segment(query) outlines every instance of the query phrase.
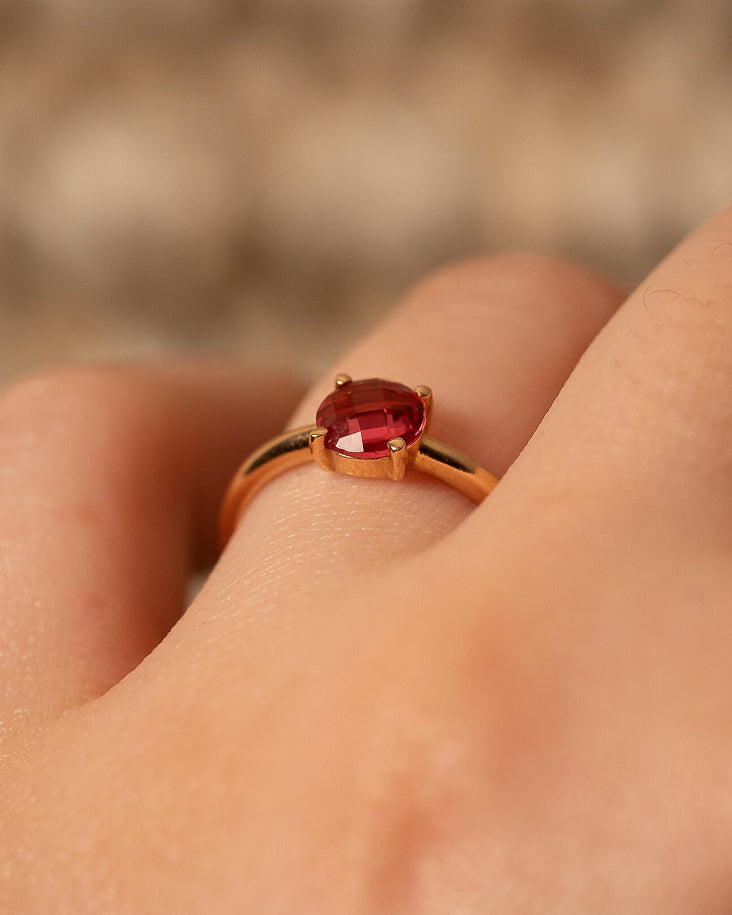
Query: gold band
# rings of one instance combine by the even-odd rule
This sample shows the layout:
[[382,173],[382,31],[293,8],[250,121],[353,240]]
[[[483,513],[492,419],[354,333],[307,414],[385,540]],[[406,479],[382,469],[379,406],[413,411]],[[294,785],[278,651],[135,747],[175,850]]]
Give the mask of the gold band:
[[[240,467],[229,486],[222,503],[219,525],[219,542],[222,550],[236,527],[245,508],[260,489],[271,480],[291,468],[314,461],[314,445],[320,438],[318,426],[311,425],[286,432],[266,443],[251,455]],[[406,461],[399,476],[408,468],[437,478],[458,490],[475,503],[480,503],[496,486],[498,479],[464,454],[428,436],[422,435],[416,448],[404,450]],[[374,460],[358,462],[358,476],[385,476]],[[339,461],[354,461],[339,455]]]

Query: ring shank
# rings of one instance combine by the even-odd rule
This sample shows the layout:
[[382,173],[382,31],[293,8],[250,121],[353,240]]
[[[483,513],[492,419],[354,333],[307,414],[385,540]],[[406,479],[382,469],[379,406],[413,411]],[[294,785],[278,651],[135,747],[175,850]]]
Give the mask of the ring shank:
[[[290,469],[313,461],[309,440],[316,426],[307,426],[294,430],[290,430],[270,440],[247,458],[236,473],[223,499],[219,522],[219,543],[222,550],[235,529],[244,510],[254,497],[268,482]],[[426,435],[421,438],[418,449],[409,455],[409,468],[437,478],[456,489],[478,505],[497,485],[498,479],[461,452]]]

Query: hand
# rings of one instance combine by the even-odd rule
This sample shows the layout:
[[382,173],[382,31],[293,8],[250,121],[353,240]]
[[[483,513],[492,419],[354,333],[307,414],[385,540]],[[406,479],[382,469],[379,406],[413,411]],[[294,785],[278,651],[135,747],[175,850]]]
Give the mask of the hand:
[[433,432],[505,478],[478,509],[440,482],[413,476],[401,484],[339,477],[309,465],[280,476],[257,496],[203,589],[179,622],[190,568],[212,559],[216,508],[228,476],[249,451],[280,428],[296,392],[284,381],[230,370],[181,367],[69,370],[17,384],[0,403],[0,563],[3,766],[0,788],[0,910],[21,913],[441,913],[705,913],[730,911],[729,854],[732,834],[732,210],[695,232],[615,313],[623,294],[584,271],[542,258],[502,257],[465,264],[431,277],[315,387],[290,424],[307,424],[336,371],[432,385],[435,395]]

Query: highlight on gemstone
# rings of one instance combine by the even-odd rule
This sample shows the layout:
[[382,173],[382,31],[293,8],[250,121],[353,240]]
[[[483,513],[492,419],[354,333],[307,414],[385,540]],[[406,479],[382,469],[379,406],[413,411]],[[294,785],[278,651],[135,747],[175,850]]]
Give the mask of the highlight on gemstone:
[[426,420],[426,409],[422,399],[413,389],[399,383],[372,378],[347,382],[328,395],[319,406],[316,416],[317,425],[327,430],[324,440],[325,447],[344,455],[364,459],[382,458],[389,455],[388,441],[400,436],[408,446],[418,439],[424,431]]

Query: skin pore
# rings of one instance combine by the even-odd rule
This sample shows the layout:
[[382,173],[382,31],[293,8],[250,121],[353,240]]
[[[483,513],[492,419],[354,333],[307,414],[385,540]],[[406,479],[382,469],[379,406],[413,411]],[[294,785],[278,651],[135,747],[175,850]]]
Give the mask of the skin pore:
[[[2,757],[0,788],[0,910],[14,912],[380,913],[724,913],[732,904],[728,851],[732,837],[732,525],[732,210],[725,210],[692,234],[629,296],[584,270],[543,257],[508,255],[463,263],[431,276],[308,392],[292,417],[298,386],[272,373],[196,365],[74,368],[18,382],[0,399],[0,633]],[[337,371],[431,385],[436,396],[432,432],[505,478],[479,508],[437,481],[412,477],[399,484],[339,477],[309,465],[281,476],[257,496],[194,602],[181,617],[190,572],[214,560],[217,503],[231,473],[246,454],[281,428],[308,423]]]

